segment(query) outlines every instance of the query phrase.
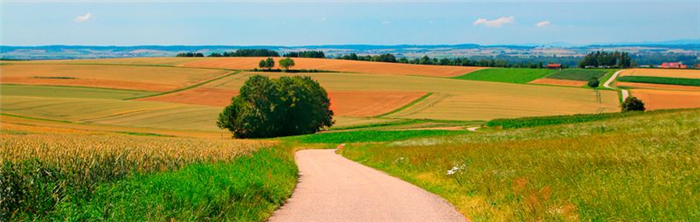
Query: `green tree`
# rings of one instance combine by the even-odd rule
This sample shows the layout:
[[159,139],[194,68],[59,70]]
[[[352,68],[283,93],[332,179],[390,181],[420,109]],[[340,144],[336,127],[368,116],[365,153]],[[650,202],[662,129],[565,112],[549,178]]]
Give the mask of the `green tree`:
[[643,111],[645,110],[645,106],[643,102],[637,98],[635,97],[629,96],[631,97],[626,98],[622,105],[622,110],[623,112],[632,111]]
[[589,80],[587,85],[592,88],[594,88],[598,87],[600,83],[598,79],[594,77]]
[[272,57],[268,57],[265,61],[265,67],[269,70],[270,70],[275,66],[275,62],[273,58]]
[[264,59],[260,60],[260,61],[258,65],[259,68],[263,69],[267,68],[267,64],[265,60]]
[[286,70],[289,70],[289,68],[293,67],[295,64],[294,60],[288,57],[279,61],[279,65]]
[[330,101],[325,90],[315,81],[309,77],[296,76],[292,77],[282,77],[278,79],[271,79],[264,76],[256,75],[249,78],[240,89],[240,94],[232,99],[232,103],[223,110],[219,115],[217,126],[222,129],[228,129],[238,138],[263,138],[305,134],[314,133],[326,127],[332,126],[334,122],[332,118],[333,112],[330,108]]

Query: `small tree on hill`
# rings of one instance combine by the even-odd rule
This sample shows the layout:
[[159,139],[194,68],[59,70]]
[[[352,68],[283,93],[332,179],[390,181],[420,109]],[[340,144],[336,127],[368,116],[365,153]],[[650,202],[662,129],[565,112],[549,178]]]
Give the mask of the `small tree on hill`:
[[645,109],[644,103],[640,100],[635,97],[631,97],[626,98],[622,105],[622,110],[623,112],[632,111],[644,111]]
[[267,64],[265,60],[263,59],[264,60],[260,60],[259,64],[259,68],[263,69],[267,68]]
[[330,101],[325,90],[314,80],[309,77],[296,76],[273,79],[260,75],[256,75],[249,78],[240,89],[240,94],[232,99],[232,103],[219,114],[217,126],[222,129],[227,129],[233,133],[235,138],[263,138],[307,134],[316,132],[326,127],[332,126],[334,122],[332,118],[333,112],[330,108]]
[[598,79],[598,78],[593,77],[595,78],[591,78],[588,82],[588,86],[592,88],[594,88],[598,87],[600,83]]
[[283,68],[288,71],[291,66],[292,68],[295,64],[294,60],[288,57],[279,61],[279,65]]
[[265,64],[268,70],[270,70],[275,66],[275,62],[273,58],[272,57],[268,57],[265,61]]

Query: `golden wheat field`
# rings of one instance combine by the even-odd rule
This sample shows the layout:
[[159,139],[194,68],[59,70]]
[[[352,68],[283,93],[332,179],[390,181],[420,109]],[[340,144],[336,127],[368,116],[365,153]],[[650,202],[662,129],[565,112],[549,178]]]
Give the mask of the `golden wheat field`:
[[94,87],[137,90],[160,92],[173,90],[186,87],[200,82],[226,74],[230,72],[225,70],[200,69],[165,67],[135,66],[97,65],[36,64],[32,63],[22,63],[0,66],[0,71],[2,75],[0,82],[8,84],[53,85]]
[[683,78],[687,78],[700,79],[700,70],[692,70],[670,69],[629,69],[622,72],[619,76],[639,76],[660,77]]
[[700,91],[679,91],[663,90],[641,89],[631,89],[631,94],[636,97],[643,101],[647,110],[671,109],[688,108],[700,108]]

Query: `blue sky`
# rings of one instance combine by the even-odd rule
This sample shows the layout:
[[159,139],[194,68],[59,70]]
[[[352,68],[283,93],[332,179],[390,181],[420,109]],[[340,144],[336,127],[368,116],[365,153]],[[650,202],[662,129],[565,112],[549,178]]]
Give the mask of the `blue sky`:
[[457,44],[466,43],[489,44],[537,44],[563,42],[578,44],[625,42],[663,41],[681,39],[700,39],[700,1],[668,2],[524,2],[287,2],[140,2],[3,2],[1,6],[1,45],[43,45],[56,44],[79,45],[308,45],[335,44]]

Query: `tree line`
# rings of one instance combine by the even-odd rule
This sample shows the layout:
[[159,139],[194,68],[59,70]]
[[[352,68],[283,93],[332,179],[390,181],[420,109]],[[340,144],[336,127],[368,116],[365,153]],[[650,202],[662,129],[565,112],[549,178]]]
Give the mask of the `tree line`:
[[175,56],[178,57],[203,57],[205,56],[201,53],[195,52],[187,52],[183,53],[179,53]]
[[415,58],[411,59],[403,57],[397,59],[394,55],[389,53],[378,55],[358,55],[354,53],[344,55],[337,57],[337,59],[382,62],[399,63],[412,64],[433,65],[456,66],[471,66],[494,67],[517,68],[544,68],[546,64],[542,62],[526,62],[516,63],[501,59],[486,59],[484,58],[480,59],[458,58],[432,58],[426,55],[420,58]]
[[630,53],[617,51],[613,52],[598,51],[590,53],[581,59],[578,66],[581,68],[587,68],[591,67],[596,68],[629,68],[633,66],[633,63],[629,54]]
[[283,56],[285,57],[289,57],[296,58],[294,57],[305,58],[326,58],[325,53],[322,51],[300,51],[296,52],[289,52],[284,54]]
[[216,52],[209,55],[209,57],[280,57],[279,53],[273,50],[265,49],[241,49],[234,51],[230,52],[216,53]]

